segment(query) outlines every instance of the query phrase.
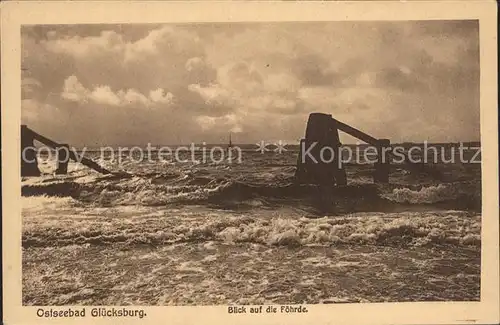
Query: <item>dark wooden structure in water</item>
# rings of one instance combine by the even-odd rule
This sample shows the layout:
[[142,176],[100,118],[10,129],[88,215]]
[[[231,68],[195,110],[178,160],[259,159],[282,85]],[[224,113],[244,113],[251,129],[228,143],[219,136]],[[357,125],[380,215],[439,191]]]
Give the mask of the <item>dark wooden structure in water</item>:
[[42,143],[52,149],[56,150],[57,162],[56,174],[66,174],[69,160],[77,161],[88,167],[97,171],[103,174],[111,174],[110,171],[102,167],[95,162],[85,157],[77,157],[74,151],[71,150],[67,144],[61,144],[41,135],[29,128],[25,125],[21,125],[21,177],[40,176],[41,173],[38,167],[37,154],[34,144],[35,140]]
[[374,182],[379,183],[385,183],[389,182],[390,162],[386,154],[390,151],[390,140],[386,139],[377,139],[365,133],[335,119],[330,114],[316,113],[312,113],[309,117],[306,129],[305,138],[301,140],[299,154],[295,176],[298,183],[305,184],[312,184],[328,186],[342,186],[347,184],[347,179],[341,155],[341,144],[339,138],[339,131],[342,131],[367,143],[377,148],[377,162],[375,163]]

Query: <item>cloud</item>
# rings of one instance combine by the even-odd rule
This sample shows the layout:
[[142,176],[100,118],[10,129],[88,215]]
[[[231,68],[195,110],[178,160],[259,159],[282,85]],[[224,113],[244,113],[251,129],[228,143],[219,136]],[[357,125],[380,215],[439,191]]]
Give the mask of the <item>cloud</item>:
[[189,57],[203,57],[203,47],[200,41],[196,41],[197,35],[188,30],[168,25],[163,26],[153,25],[104,25],[100,26],[88,25],[63,25],[47,26],[31,26],[23,29],[23,65],[29,73],[25,77],[35,77],[45,86],[41,91],[47,93],[56,91],[67,76],[76,75],[84,85],[108,85],[112,89],[134,89],[143,94],[158,88],[167,89],[174,94],[190,83],[204,83],[209,81],[210,67],[189,72],[184,66]]
[[159,103],[168,104],[173,102],[174,98],[173,94],[169,92],[166,93],[164,89],[158,88],[158,89],[150,91],[149,97],[151,101],[155,103]]
[[143,107],[149,107],[158,104],[172,104],[174,96],[169,92],[166,93],[164,89],[158,88],[149,92],[149,97],[146,96],[134,89],[120,90],[116,92],[113,91],[110,86],[106,85],[97,86],[91,90],[87,89],[79,82],[75,75],[69,77],[65,80],[61,97],[67,100],[75,102],[86,103],[90,100],[95,103],[113,106],[125,106],[135,104],[139,104]]
[[241,120],[234,114],[230,114],[218,117],[206,116],[202,115],[195,118],[196,123],[198,124],[202,131],[210,131],[216,128],[222,128],[227,131],[234,133],[240,133],[243,131],[241,125]]
[[42,86],[41,82],[34,78],[28,77],[27,78],[23,78],[22,81],[21,88],[22,86],[22,91],[28,93],[32,93],[41,88]]
[[21,123],[31,125],[36,125],[42,123],[47,122],[51,119],[61,114],[61,111],[56,107],[52,105],[40,102],[34,99],[25,99],[21,101]]
[[[109,86],[98,86],[91,91],[89,95],[90,99],[99,104],[105,104],[113,106],[119,106],[125,103],[124,92],[122,91],[116,94],[111,90]],[[136,93],[134,90],[127,90],[127,94],[130,91]],[[131,98],[137,99],[137,97],[131,96]]]
[[204,87],[198,84],[192,84],[187,86],[189,90],[196,93],[201,96],[204,100],[206,104],[211,104],[215,103],[220,104],[227,103],[231,104],[232,102],[231,92],[225,89],[218,84],[214,84]]
[[126,46],[121,35],[113,31],[103,31],[97,36],[87,36],[85,37],[77,36],[57,38],[57,32],[53,31],[48,33],[48,40],[42,40],[41,43],[48,51],[60,54],[67,54],[77,58],[85,58],[91,56],[98,56],[105,52],[106,53],[111,53],[118,56],[126,50]]
[[206,86],[202,86],[198,84],[192,84],[188,86],[189,90],[196,93],[202,97],[207,104],[218,104],[233,107],[234,113],[246,115],[258,112],[265,114],[268,112],[273,114],[294,112],[297,107],[297,101],[296,92],[300,89],[301,81],[288,72],[284,71],[266,71],[266,69],[243,61],[229,63],[218,68],[216,82]]
[[156,55],[161,55],[166,48],[170,51],[181,52],[197,46],[196,43],[200,41],[198,37],[194,34],[174,28],[170,26],[166,25],[148,32],[146,36],[134,41],[126,40],[124,36],[117,32],[112,30],[103,30],[97,35],[82,36],[76,35],[57,37],[58,33],[54,30],[47,32],[47,39],[42,40],[40,43],[47,51],[55,53],[69,55],[77,59],[84,59],[104,57],[112,55],[120,62],[125,64],[135,61],[142,61]]
[[[83,129],[94,132],[72,133],[73,140],[83,142],[89,137],[105,142],[148,142],[151,137],[171,143],[199,139],[209,142],[225,141],[229,130],[238,131],[239,141],[251,143],[263,139],[302,138],[308,114],[312,112],[324,112],[377,137],[386,137],[394,141],[438,141],[479,139],[479,45],[477,21],[423,21],[395,22],[297,22],[273,23],[134,25],[67,25],[25,26],[22,31],[23,99],[59,108],[57,119],[43,118],[47,130],[57,130],[77,121]],[[168,114],[161,108],[168,107]]]
[[77,77],[73,75],[69,77],[64,81],[63,90],[61,96],[64,99],[76,102],[87,102],[90,92],[78,81]]
[[126,51],[125,59],[128,60],[143,59],[144,56],[162,54],[163,50],[168,49],[169,51],[178,52],[186,51],[190,48],[196,48],[200,40],[198,36],[185,30],[179,29],[167,25],[160,28],[151,30],[147,36],[134,42],[127,43],[125,47]]
[[192,71],[201,67],[205,65],[204,64],[203,59],[202,59],[199,57],[192,57],[194,58],[189,58],[186,62],[185,67],[187,71]]

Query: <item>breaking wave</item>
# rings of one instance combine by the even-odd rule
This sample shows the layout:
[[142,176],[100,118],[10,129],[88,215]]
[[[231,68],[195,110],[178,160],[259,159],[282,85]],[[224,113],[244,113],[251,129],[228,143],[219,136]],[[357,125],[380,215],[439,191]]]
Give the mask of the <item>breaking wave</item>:
[[256,200],[264,205],[294,205],[299,204],[313,206],[322,205],[325,209],[334,208],[343,212],[388,210],[401,205],[418,205],[447,204],[448,208],[455,208],[478,211],[481,207],[480,183],[466,183],[440,184],[417,188],[409,186],[394,187],[369,184],[355,184],[344,187],[326,189],[315,186],[295,185],[292,178],[281,177],[278,181],[264,182],[249,181],[245,179],[234,180],[201,173],[187,174],[178,173],[154,174],[146,175],[116,175],[100,177],[92,175],[76,178],[31,180],[23,184],[22,191],[23,196],[42,196],[71,197],[82,203],[99,206],[139,205],[148,206],[162,206],[174,204],[206,204],[230,207],[237,205],[241,207],[255,205]]
[[383,194],[382,197],[389,200],[397,203],[414,204],[432,204],[446,202],[455,203],[457,208],[469,207],[476,210],[481,208],[481,193],[480,182],[458,182],[456,183],[431,185],[429,186],[423,186],[418,189],[407,187],[394,188],[391,192]]
[[43,229],[35,223],[23,231],[23,247],[39,246],[98,245],[123,244],[128,246],[134,244],[165,245],[189,242],[193,243],[218,242],[230,244],[241,243],[252,243],[271,246],[285,246],[290,247],[314,245],[326,246],[345,245],[420,246],[432,244],[446,244],[476,246],[480,245],[481,216],[458,211],[438,213],[359,214],[351,216],[317,218],[319,219],[280,217],[274,218],[209,215],[197,218],[186,216],[170,216],[160,219],[157,214],[133,219],[125,223],[122,218],[108,218],[104,221],[99,219],[69,219],[43,223]]
[[435,186],[423,187],[419,190],[413,190],[409,188],[397,188],[392,191],[393,192],[385,196],[385,197],[396,202],[417,204],[422,203],[434,203],[442,201],[448,199],[454,198],[454,192],[452,187],[443,184],[439,184]]
[[[481,244],[481,166],[441,166],[445,177],[437,179],[418,173],[408,173],[396,165],[391,172],[389,184],[373,184],[373,166],[347,166],[349,186],[325,188],[293,184],[296,154],[277,155],[256,153],[244,160],[242,165],[172,164],[165,165],[144,163],[109,166],[104,162],[98,162],[109,170],[126,170],[121,174],[104,175],[70,164],[68,175],[51,175],[48,167],[43,176],[22,179],[22,221],[23,303],[27,305],[112,304],[162,305],[225,304],[258,304],[413,301],[447,300],[458,301],[479,300]],[[111,285],[110,290],[96,290],[103,281]],[[140,294],[142,288],[148,288],[148,295]]]

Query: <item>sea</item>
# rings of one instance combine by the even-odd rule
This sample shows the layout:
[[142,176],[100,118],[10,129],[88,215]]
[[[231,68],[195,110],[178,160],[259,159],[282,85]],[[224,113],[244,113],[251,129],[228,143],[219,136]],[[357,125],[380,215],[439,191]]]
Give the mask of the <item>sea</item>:
[[[22,281],[24,305],[159,305],[314,304],[436,301],[480,301],[481,227],[481,163],[429,163],[432,173],[410,168],[404,164],[392,164],[388,184],[373,183],[373,163],[345,162],[348,186],[328,188],[295,183],[294,176],[298,154],[297,147],[278,153],[272,150],[258,151],[247,148],[241,153],[241,161],[227,160],[218,162],[187,159],[180,161],[144,161],[125,154],[120,164],[96,151],[89,151],[84,155],[115,173],[104,175],[78,163],[70,162],[67,175],[55,175],[56,161],[39,156],[40,177],[22,177]],[[449,151],[453,143],[439,146]]]

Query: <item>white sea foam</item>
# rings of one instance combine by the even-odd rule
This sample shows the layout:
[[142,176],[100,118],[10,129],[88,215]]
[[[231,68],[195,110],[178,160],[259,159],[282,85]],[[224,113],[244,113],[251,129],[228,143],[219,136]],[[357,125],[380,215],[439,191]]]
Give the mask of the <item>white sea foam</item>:
[[[134,215],[134,209],[129,209],[132,217],[126,217],[121,209],[111,208],[102,208],[98,214],[90,215],[85,219],[77,218],[62,218],[56,222],[38,220],[35,226],[26,228],[30,232],[24,234],[39,245],[63,245],[93,243],[150,243],[155,245],[170,244],[181,242],[197,242],[213,245],[213,241],[236,245],[240,243],[252,243],[269,246],[326,246],[348,244],[375,245],[405,245],[420,246],[430,244],[480,245],[481,217],[463,212],[420,212],[389,214],[359,214],[348,216],[313,219],[279,216],[270,218],[229,215],[198,215],[194,210],[190,216],[188,211],[176,216],[164,210],[164,217],[159,216],[158,211],[139,211]],[[51,242],[43,242],[49,238]]]
[[452,186],[443,184],[439,184],[435,186],[422,187],[420,190],[412,190],[408,188],[396,188],[390,193],[383,196],[388,199],[396,202],[403,203],[419,204],[424,203],[434,203],[446,200],[448,199],[452,199],[456,197],[456,192]]
[[22,208],[24,212],[30,212],[30,213],[46,211],[57,211],[58,209],[71,207],[76,201],[69,197],[51,197],[44,195],[40,196],[36,196],[22,197],[21,202]]

